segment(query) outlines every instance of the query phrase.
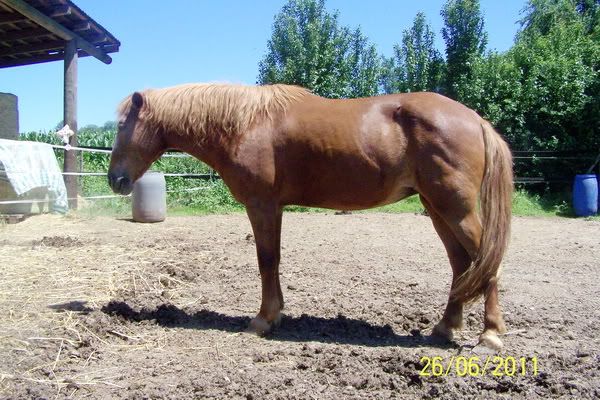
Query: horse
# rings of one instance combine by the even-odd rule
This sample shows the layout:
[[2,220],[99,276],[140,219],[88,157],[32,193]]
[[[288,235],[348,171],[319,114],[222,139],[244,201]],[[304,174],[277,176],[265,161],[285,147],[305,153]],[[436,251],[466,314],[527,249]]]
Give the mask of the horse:
[[504,346],[499,336],[506,331],[498,298],[498,281],[501,261],[509,242],[513,182],[511,153],[507,144],[488,122],[466,106],[439,94],[423,92],[385,95],[354,99],[331,99],[320,97],[301,87],[280,84],[257,86],[211,83],[198,83],[136,92],[124,99],[118,108],[118,131],[112,152],[108,174],[109,184],[114,192],[125,195],[132,191],[133,183],[167,150],[176,149],[190,154],[208,165],[218,173],[237,201],[244,205],[253,230],[262,287],[260,310],[250,323],[249,330],[263,336],[279,325],[284,302],[279,276],[282,212],[284,205],[294,205],[351,211],[381,206],[418,194],[446,250],[453,273],[447,304],[441,320],[434,326],[432,334],[450,341],[462,326],[464,306],[484,296],[484,325],[478,343],[497,350]]

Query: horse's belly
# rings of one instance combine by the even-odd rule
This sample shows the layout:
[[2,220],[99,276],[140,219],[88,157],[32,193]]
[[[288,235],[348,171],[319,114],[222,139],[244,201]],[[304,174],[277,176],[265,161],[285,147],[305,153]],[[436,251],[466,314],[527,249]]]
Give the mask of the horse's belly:
[[408,183],[400,177],[384,179],[380,175],[360,174],[354,174],[350,173],[336,176],[324,175],[308,180],[297,181],[297,186],[285,190],[288,194],[284,200],[284,204],[290,204],[313,207],[318,207],[343,210],[355,210],[371,208],[393,203],[416,193]]

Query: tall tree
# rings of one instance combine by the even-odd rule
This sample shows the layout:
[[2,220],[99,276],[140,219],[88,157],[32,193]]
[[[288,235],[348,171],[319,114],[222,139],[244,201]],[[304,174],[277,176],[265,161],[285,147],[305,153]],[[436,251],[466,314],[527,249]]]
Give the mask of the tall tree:
[[600,0],[529,0],[524,10],[525,16],[520,22],[522,29],[520,35],[527,35],[538,34],[547,35],[553,26],[560,23],[575,23],[583,19],[584,25],[588,33],[593,33],[600,24]]
[[[519,22],[522,26],[518,37],[522,39],[525,36],[548,35],[552,29],[558,24],[563,23],[572,24],[579,20],[580,16],[575,5],[575,0],[529,0],[523,11],[525,15]],[[589,0],[580,0],[581,12],[587,12],[589,5]]]
[[339,26],[337,12],[330,14],[325,8],[325,0],[289,0],[275,17],[271,39],[268,43],[268,52],[260,62],[258,80],[259,84],[274,83],[284,83],[301,85],[320,95],[333,98],[350,97],[377,93],[379,68],[379,58],[373,45],[369,44],[368,40],[359,29],[352,31],[348,27]]
[[[584,151],[600,148],[600,96],[600,40],[593,36],[597,33],[590,29],[588,15],[579,9],[575,0],[530,0],[515,45],[503,54],[491,53],[473,63],[472,76],[457,83],[458,98],[490,120],[508,139],[515,150],[561,150]],[[541,162],[533,165],[516,164],[516,173],[520,176],[537,176],[541,175],[571,179],[570,175],[589,168],[585,160],[556,163]]]
[[471,77],[474,63],[484,54],[487,43],[487,34],[484,28],[484,19],[480,9],[479,0],[447,0],[441,12],[444,22],[442,30],[442,35],[446,44],[446,68],[445,91],[451,97],[456,98],[457,92],[457,82],[463,79]]
[[364,36],[358,27],[352,34],[350,44],[350,50],[346,59],[347,69],[350,73],[346,80],[346,92],[344,97],[348,97],[352,98],[372,96],[378,94],[379,90],[379,83],[381,72],[381,62],[374,45],[369,43],[368,39]]
[[385,61],[387,71],[383,79],[384,91],[388,93],[395,92],[434,91],[439,91],[442,77],[443,65],[443,60],[439,52],[435,49],[434,42],[435,36],[426,20],[425,13],[419,12],[414,19],[412,27],[404,31],[402,37],[402,43],[394,46],[394,56]]

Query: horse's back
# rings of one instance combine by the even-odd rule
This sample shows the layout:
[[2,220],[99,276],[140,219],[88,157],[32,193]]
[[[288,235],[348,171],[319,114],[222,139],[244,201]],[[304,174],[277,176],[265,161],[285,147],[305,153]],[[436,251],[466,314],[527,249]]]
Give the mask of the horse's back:
[[291,105],[284,114],[270,123],[267,135],[259,129],[240,146],[239,154],[246,154],[247,169],[254,171],[254,175],[269,183],[283,204],[295,204],[340,209],[364,209],[394,202],[419,191],[420,181],[430,176],[440,176],[440,171],[464,168],[477,174],[483,161],[483,145],[481,137],[480,118],[471,110],[445,97],[432,93],[415,93],[390,95],[348,100],[333,100],[310,95]]

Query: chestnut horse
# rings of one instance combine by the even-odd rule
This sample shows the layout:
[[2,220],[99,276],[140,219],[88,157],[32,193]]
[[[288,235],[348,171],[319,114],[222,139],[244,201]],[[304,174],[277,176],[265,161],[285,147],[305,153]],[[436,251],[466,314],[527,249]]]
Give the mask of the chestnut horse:
[[336,100],[319,97],[300,87],[283,85],[249,86],[222,84],[190,84],[162,89],[153,89],[134,93],[123,101],[119,108],[118,133],[112,153],[108,178],[114,192],[130,194],[134,182],[168,149],[178,149],[193,155],[217,171],[236,199],[245,206],[253,229],[262,284],[262,302],[257,316],[251,321],[250,329],[262,335],[277,327],[284,304],[279,275],[282,206],[296,205],[344,210],[365,209],[395,202],[415,194],[419,195],[446,249],[453,272],[450,294],[443,317],[434,327],[433,334],[452,340],[454,331],[462,326],[463,305],[484,296],[484,329],[479,339],[484,345],[497,349],[503,347],[498,335],[506,331],[498,301],[498,271],[508,242],[511,216],[512,160],[509,148],[490,124],[470,109],[446,97],[432,93],[397,94],[358,99]]

